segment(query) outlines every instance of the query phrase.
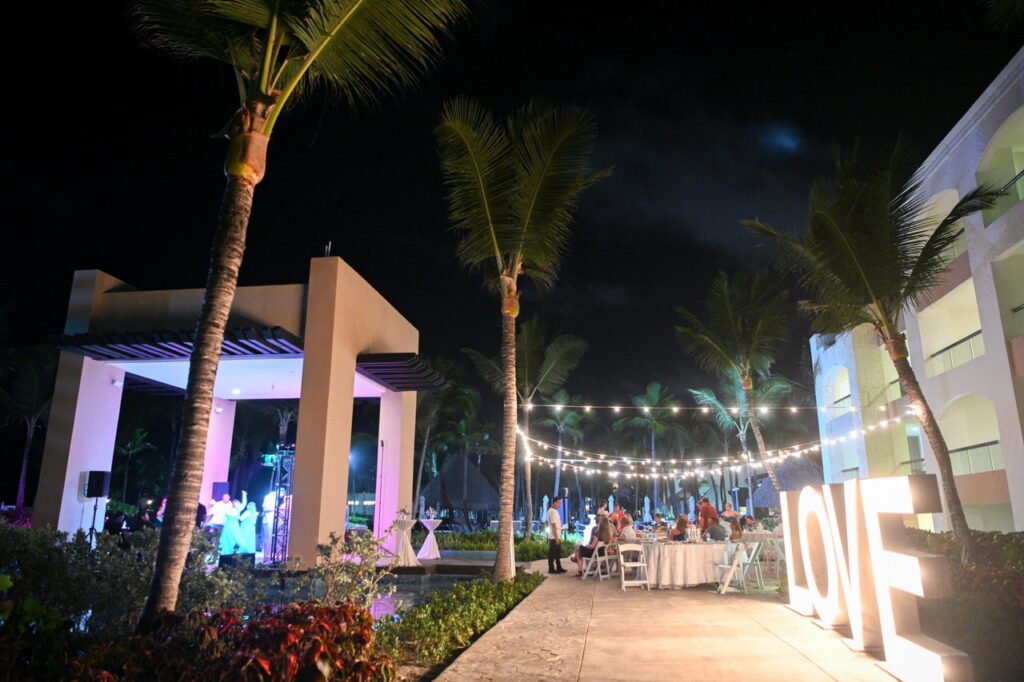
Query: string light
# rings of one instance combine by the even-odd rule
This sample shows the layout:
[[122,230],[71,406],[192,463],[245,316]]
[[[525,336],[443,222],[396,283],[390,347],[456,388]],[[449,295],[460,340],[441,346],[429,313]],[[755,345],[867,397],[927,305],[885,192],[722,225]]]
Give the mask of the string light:
[[[638,410],[645,413],[666,412],[677,414],[681,411],[699,411],[705,414],[711,413],[711,408],[707,406],[668,405],[662,406],[641,406],[614,404],[606,405],[584,404],[579,405],[555,403],[540,403],[526,402],[521,406],[528,411],[534,408],[548,408],[557,411],[564,409],[576,409],[591,412],[595,410],[611,410],[618,413],[624,410]],[[804,411],[820,411],[827,414],[830,410],[841,412],[857,412],[859,408],[855,406],[807,406],[795,405],[771,406],[764,405],[756,407],[760,413],[767,413],[775,411],[784,411],[794,414]],[[736,406],[723,407],[735,414],[742,408]],[[880,411],[886,410],[886,406],[879,406]]]

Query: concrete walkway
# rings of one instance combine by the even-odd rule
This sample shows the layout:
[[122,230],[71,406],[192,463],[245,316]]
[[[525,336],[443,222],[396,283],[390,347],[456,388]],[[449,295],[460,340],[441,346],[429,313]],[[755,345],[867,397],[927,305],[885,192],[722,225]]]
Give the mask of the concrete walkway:
[[[773,596],[717,595],[708,586],[669,591],[621,590],[617,581],[580,581],[569,573],[550,577],[506,617],[465,651],[436,679],[450,682],[485,680],[578,680],[582,681],[698,679],[712,681],[889,681],[893,679],[877,667],[871,657],[849,651],[836,633],[819,629],[808,619],[789,611]],[[543,562],[536,562],[532,569],[547,571]]]

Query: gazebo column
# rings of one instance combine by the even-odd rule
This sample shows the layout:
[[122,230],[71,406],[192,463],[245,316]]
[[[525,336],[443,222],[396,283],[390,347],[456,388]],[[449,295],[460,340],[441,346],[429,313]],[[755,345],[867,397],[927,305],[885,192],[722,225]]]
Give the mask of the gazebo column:
[[48,525],[69,533],[82,529],[86,531],[92,526],[94,510],[97,531],[102,531],[106,499],[95,500],[84,497],[88,471],[111,471],[125,372],[120,368],[77,354],[61,351],[44,449],[40,479],[34,509],[34,523],[40,527]]
[[386,537],[384,548],[394,553],[396,546],[396,537],[388,532],[399,509],[404,508],[410,515],[414,513],[412,495],[412,485],[414,462],[416,392],[397,392],[387,391],[380,398],[379,431],[374,523],[374,534],[378,537]]
[[[212,490],[214,482],[224,482],[228,481],[234,421],[236,410],[236,402],[214,397],[204,458],[204,468],[199,501],[206,505],[212,498]],[[250,491],[250,498],[259,503],[263,497]]]
[[318,544],[327,542],[332,531],[343,534],[347,515],[347,498],[356,359],[357,351],[344,332],[351,323],[351,311],[347,310],[342,299],[340,260],[324,258],[312,260],[307,299],[302,385],[297,430],[288,556],[300,558],[306,567],[316,562]]

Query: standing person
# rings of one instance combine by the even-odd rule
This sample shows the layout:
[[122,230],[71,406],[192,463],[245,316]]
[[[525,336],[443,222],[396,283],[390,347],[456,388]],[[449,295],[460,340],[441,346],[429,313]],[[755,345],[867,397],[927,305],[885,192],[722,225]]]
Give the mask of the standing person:
[[242,512],[239,515],[239,552],[245,554],[254,554],[256,551],[256,527],[258,512],[254,502],[249,501]]
[[727,502],[725,506],[725,511],[722,512],[721,517],[727,521],[731,521],[734,519],[738,519],[742,517],[738,512],[734,510],[732,503]]
[[560,547],[561,533],[561,519],[558,511],[562,502],[561,498],[556,497],[552,501],[547,513],[547,535],[549,542],[548,556],[549,574],[566,572],[561,565]]
[[701,504],[699,512],[700,526],[700,532],[703,534],[713,523],[717,523],[718,517],[717,511],[710,503],[707,497],[701,498]]

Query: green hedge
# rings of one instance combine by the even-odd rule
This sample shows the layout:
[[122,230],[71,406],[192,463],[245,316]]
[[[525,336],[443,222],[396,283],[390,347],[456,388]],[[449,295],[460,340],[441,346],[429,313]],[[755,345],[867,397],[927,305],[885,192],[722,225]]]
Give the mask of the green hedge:
[[451,589],[435,593],[422,603],[381,619],[377,623],[377,645],[397,662],[430,666],[449,661],[496,623],[543,581],[541,575],[518,573],[514,581],[491,582],[485,579],[454,585]]
[[[442,532],[435,534],[440,549],[458,551],[496,551],[497,543],[497,533],[492,531],[479,531],[470,533],[456,532]],[[531,539],[515,542],[516,561],[531,561],[546,559],[548,550],[548,541],[544,539],[535,540]],[[566,558],[574,553],[577,545],[580,540],[578,536],[571,535],[562,541],[561,546],[562,557]],[[426,532],[413,532],[413,542],[416,547],[423,542],[426,536]]]

